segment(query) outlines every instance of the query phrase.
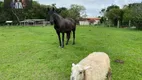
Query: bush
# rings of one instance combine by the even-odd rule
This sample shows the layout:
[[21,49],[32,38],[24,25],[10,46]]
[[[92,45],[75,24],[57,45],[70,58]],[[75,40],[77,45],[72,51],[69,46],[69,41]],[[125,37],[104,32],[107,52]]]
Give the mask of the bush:
[[142,30],[142,20],[137,20],[135,21],[134,22],[134,23],[136,27],[138,30]]

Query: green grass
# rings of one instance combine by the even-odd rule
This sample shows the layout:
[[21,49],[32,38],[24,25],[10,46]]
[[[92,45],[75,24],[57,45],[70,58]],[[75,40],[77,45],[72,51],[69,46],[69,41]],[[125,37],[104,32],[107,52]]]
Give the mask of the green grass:
[[[69,45],[65,46],[65,48],[64,49],[60,48],[59,47],[58,39],[54,29],[52,28],[54,27],[0,27],[0,80],[69,80],[70,76],[71,68],[71,64],[73,63],[77,63],[82,59],[88,55],[90,53],[96,51],[101,51],[106,52],[110,56],[111,62],[112,72],[112,76],[113,80],[142,80],[142,31],[138,31],[126,29],[109,28],[101,27],[82,27],[78,26],[77,28],[76,35],[76,45],[72,45],[72,37],[70,40]],[[116,61],[114,60],[119,59],[124,61],[124,63],[122,64],[114,62]]]

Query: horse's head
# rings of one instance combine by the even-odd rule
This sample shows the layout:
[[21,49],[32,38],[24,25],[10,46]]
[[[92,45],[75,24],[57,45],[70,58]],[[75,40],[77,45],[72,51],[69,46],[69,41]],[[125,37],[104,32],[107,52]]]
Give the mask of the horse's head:
[[48,14],[50,18],[50,23],[53,24],[54,23],[53,14],[55,13],[55,9],[53,8],[48,8]]

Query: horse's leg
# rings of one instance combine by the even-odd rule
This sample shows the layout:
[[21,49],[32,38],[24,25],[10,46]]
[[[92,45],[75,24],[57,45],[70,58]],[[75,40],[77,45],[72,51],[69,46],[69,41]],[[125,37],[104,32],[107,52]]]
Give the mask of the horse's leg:
[[73,30],[73,46],[75,43],[75,30]]
[[61,43],[60,32],[56,31],[57,35],[58,35],[59,43],[59,44],[61,48]]
[[72,32],[67,32],[67,40],[66,44],[67,46],[70,38],[70,33]]
[[61,46],[63,49],[64,45],[64,33],[62,33],[62,46]]

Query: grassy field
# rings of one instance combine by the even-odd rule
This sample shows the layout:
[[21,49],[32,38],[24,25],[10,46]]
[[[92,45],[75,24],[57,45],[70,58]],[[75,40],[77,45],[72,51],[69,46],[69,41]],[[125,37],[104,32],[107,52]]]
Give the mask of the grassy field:
[[[76,35],[76,45],[72,45],[72,37],[67,47],[66,44],[64,49],[60,48],[59,47],[58,40],[57,36],[53,27],[0,27],[0,80],[69,80],[70,76],[71,68],[71,64],[74,63],[78,63],[81,59],[85,57],[90,53],[96,51],[101,51],[105,52],[109,55],[111,60],[112,74],[112,80],[142,80],[142,31],[139,31],[127,29],[108,28],[102,27],[82,27],[78,26],[77,28]],[[122,63],[116,62],[115,60],[120,61],[118,60],[125,61]]]

